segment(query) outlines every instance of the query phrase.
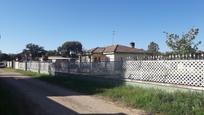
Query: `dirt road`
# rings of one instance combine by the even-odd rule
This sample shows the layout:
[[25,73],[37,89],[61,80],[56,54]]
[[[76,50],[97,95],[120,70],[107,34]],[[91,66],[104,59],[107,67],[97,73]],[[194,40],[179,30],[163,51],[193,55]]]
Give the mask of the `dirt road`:
[[79,114],[86,115],[90,114],[105,115],[138,115],[145,114],[143,111],[134,109],[129,109],[122,107],[119,106],[111,102],[107,101],[104,100],[94,96],[85,95],[65,89],[64,88],[53,85],[25,76],[23,76],[17,73],[11,73],[5,72],[2,70],[0,70],[0,79],[2,79],[11,89],[16,91],[20,97],[23,97],[26,102],[29,106],[24,109],[31,108],[32,110],[32,114],[35,115],[74,115]]

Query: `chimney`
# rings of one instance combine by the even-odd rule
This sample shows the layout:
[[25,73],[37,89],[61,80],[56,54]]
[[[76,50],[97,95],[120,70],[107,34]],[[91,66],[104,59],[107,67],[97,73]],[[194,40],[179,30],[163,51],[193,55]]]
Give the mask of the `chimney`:
[[131,48],[135,48],[135,43],[134,42],[130,42],[130,44]]

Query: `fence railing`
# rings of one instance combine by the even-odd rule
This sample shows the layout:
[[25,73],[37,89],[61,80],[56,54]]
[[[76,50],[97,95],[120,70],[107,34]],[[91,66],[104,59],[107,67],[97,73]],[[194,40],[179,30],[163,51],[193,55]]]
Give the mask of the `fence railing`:
[[14,68],[19,69],[36,72],[43,73],[79,73],[84,74],[101,75],[121,75],[123,71],[123,62],[116,61],[114,62],[80,62],[82,63],[74,62],[76,63],[64,62],[53,63],[43,62],[37,62],[31,61],[29,62],[15,62],[14,67]]
[[195,86],[204,87],[204,60],[148,60],[146,61],[127,61],[124,65],[124,69],[125,69],[124,73],[124,77],[127,79],[143,81],[147,81],[160,83],[164,83],[175,84],[184,85]]
[[110,74],[122,74],[123,67],[122,69],[123,62],[116,61],[114,62],[87,62],[75,63],[77,62],[73,63],[67,62],[58,63],[54,63],[53,65],[55,69],[55,72],[59,72],[72,73],[84,73],[101,75]]
[[204,53],[191,53],[189,54],[167,54],[163,55],[165,54],[155,55],[148,55],[138,56],[133,60],[193,60],[202,59],[200,60],[204,59]]
[[7,67],[12,67],[16,69],[19,69],[29,71],[36,72],[40,73],[49,74],[51,70],[50,71],[51,67],[50,69],[51,66],[51,63],[45,62],[38,62],[34,61],[30,62],[32,61],[26,62],[13,62],[9,61],[8,63],[7,61]]
[[204,60],[200,59],[202,60],[137,60],[121,62],[96,62],[88,63],[90,62],[75,63],[63,62],[59,63],[29,62],[15,62],[14,67],[17,69],[19,69],[31,71],[42,73],[48,73],[52,74],[59,73],[74,73],[78,74],[99,75],[108,75],[114,77],[127,79],[135,81],[146,81],[159,83],[166,84],[166,83],[170,84],[174,84],[191,86],[204,87]]

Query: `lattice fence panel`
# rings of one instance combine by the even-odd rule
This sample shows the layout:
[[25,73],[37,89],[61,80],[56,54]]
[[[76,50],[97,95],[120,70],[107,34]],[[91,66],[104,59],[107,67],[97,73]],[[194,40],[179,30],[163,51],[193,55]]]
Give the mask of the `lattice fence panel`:
[[125,78],[135,80],[147,81],[163,83],[167,83],[183,85],[197,86],[204,87],[204,60],[154,60],[150,61],[128,61],[123,65]]

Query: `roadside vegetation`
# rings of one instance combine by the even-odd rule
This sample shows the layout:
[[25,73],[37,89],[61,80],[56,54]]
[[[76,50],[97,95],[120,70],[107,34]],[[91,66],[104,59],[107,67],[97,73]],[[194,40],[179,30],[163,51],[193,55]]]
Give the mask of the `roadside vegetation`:
[[78,77],[75,78],[73,77],[78,75],[58,76],[55,77],[47,75],[43,75],[36,73],[32,72],[28,72],[20,70],[16,70],[6,69],[8,71],[15,71],[20,73],[24,75],[31,76],[35,79],[37,79],[45,81],[50,83],[59,85],[82,93],[99,95],[112,100],[123,104],[130,107],[143,109],[150,113],[162,115],[162,114],[166,115],[179,115],[183,114],[188,115],[203,115],[204,113],[204,95],[203,93],[193,92],[167,92],[157,89],[148,89],[137,87],[121,85],[117,84],[118,85],[112,85],[108,83],[104,82],[96,82],[85,79],[78,79]]

